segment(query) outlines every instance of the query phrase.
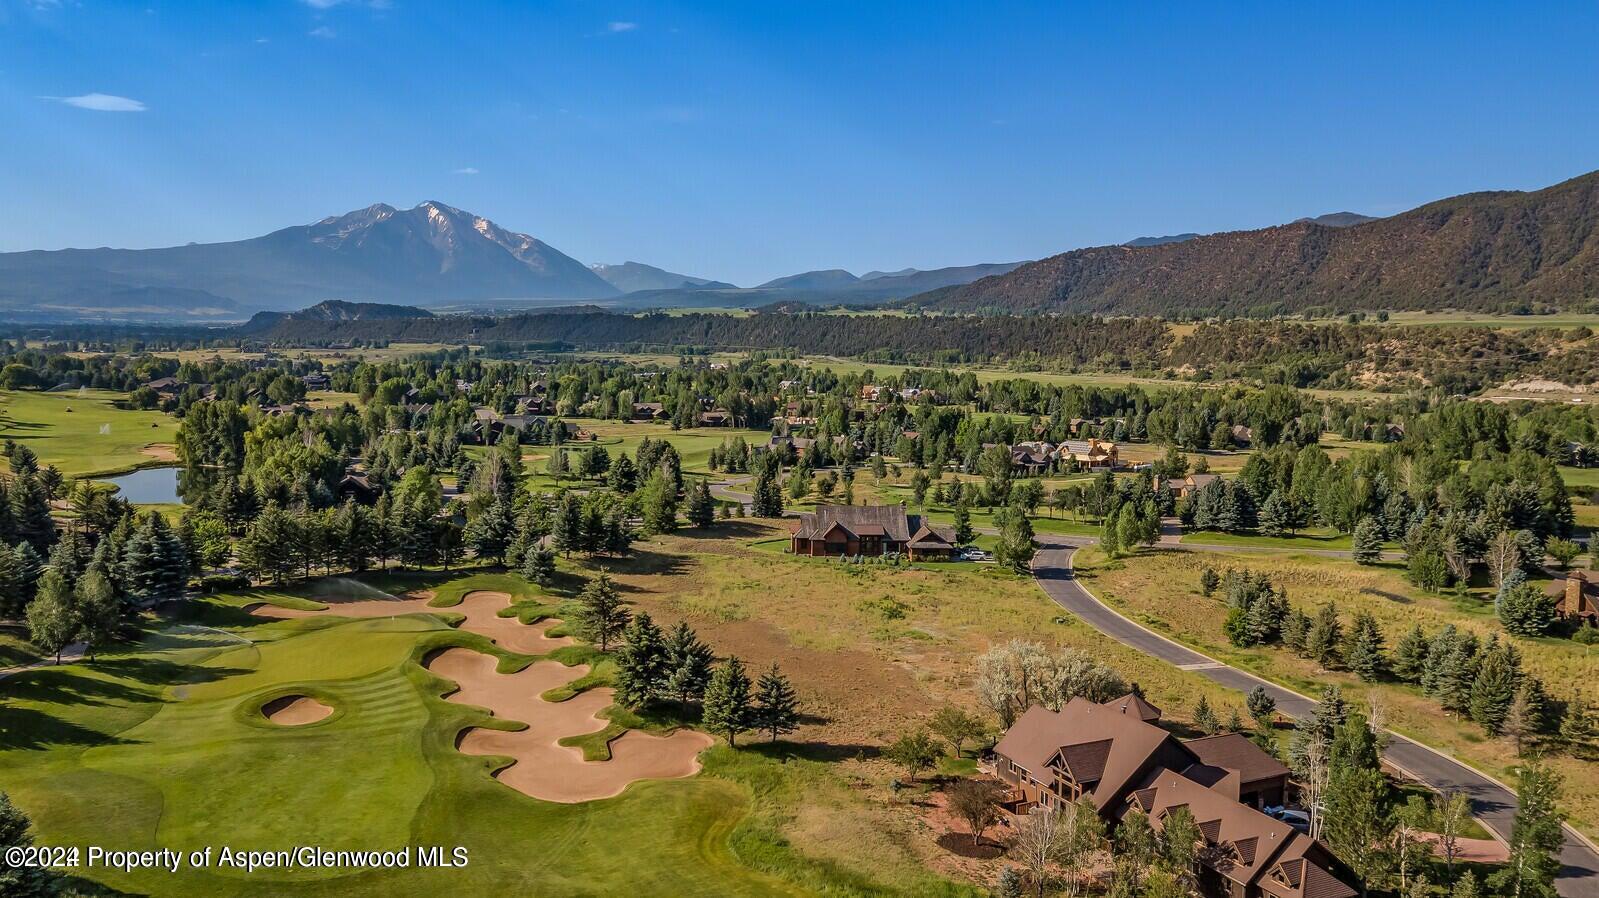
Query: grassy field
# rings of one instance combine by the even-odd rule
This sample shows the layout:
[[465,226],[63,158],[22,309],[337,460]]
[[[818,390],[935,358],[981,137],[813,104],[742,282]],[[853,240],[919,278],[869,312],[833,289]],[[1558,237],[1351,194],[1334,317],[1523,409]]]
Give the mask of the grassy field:
[[139,468],[171,463],[170,448],[165,456],[152,446],[168,446],[175,441],[178,424],[174,418],[156,411],[124,410],[111,405],[123,395],[94,389],[57,393],[22,391],[0,391],[0,439],[12,439],[33,449],[41,466],[53,464],[69,477],[123,473]]
[[[1229,644],[1221,627],[1226,613],[1223,598],[1202,598],[1197,583],[1206,565],[1221,571],[1230,568],[1265,572],[1286,589],[1292,604],[1311,615],[1326,602],[1336,602],[1347,623],[1355,611],[1370,611],[1382,625],[1390,649],[1413,623],[1430,632],[1449,622],[1483,636],[1502,631],[1492,613],[1492,600],[1483,587],[1462,596],[1425,594],[1411,587],[1396,564],[1362,567],[1345,560],[1303,555],[1277,556],[1213,553],[1200,558],[1178,551],[1150,551],[1111,563],[1095,548],[1078,552],[1079,576],[1096,595],[1149,626],[1216,657],[1314,696],[1325,683],[1341,683],[1349,697],[1379,694],[1386,704],[1392,728],[1454,755],[1502,779],[1515,780],[1511,770],[1518,762],[1508,741],[1485,736],[1477,725],[1442,713],[1435,701],[1413,688],[1396,684],[1365,684],[1346,672],[1328,671],[1281,648],[1238,649]],[[1591,707],[1599,698],[1592,672],[1599,660],[1594,651],[1564,638],[1516,639],[1526,669],[1540,677],[1556,700],[1568,700],[1580,689]],[[1575,824],[1591,835],[1599,834],[1599,766],[1556,753],[1550,760],[1566,777],[1565,806]]]
[[[1563,313],[1548,315],[1496,315],[1454,311],[1436,312],[1403,311],[1390,313],[1389,325],[1457,326],[1487,327],[1502,330],[1521,330],[1535,328],[1570,328],[1580,326],[1599,327],[1599,314]],[[1330,323],[1341,323],[1343,319],[1330,319]],[[1377,323],[1372,319],[1368,319],[1367,324]]]
[[1558,470],[1567,487],[1573,490],[1599,491],[1599,467],[1589,468],[1579,468],[1567,466],[1560,466]]
[[1294,536],[1270,537],[1252,534],[1238,534],[1210,531],[1200,531],[1186,532],[1179,542],[1206,545],[1242,546],[1297,549],[1319,549],[1349,551],[1352,546],[1352,537],[1348,534],[1341,534],[1329,527],[1304,531]]

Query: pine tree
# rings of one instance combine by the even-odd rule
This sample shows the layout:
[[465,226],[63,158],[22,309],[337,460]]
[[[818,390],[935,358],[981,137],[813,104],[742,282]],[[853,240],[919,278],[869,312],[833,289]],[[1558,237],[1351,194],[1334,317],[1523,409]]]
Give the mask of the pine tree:
[[1470,717],[1491,734],[1499,734],[1517,692],[1519,672],[1512,664],[1512,657],[1505,646],[1501,645],[1485,651],[1471,689],[1468,706]]
[[1378,881],[1391,867],[1390,840],[1391,823],[1387,801],[1389,785],[1382,771],[1373,763],[1369,768],[1329,764],[1330,774],[1326,791],[1324,820],[1326,841],[1336,856],[1347,864],[1365,884]]
[[1213,595],[1220,583],[1220,578],[1216,571],[1207,565],[1202,571],[1200,577],[1200,586],[1202,595],[1209,597]]
[[1377,682],[1384,678],[1388,667],[1388,661],[1385,650],[1383,633],[1375,617],[1369,612],[1363,611],[1356,614],[1347,646],[1344,651],[1344,660],[1349,669],[1363,680],[1369,682]]
[[1518,756],[1523,754],[1526,747],[1547,730],[1547,699],[1540,681],[1536,677],[1525,676],[1506,715],[1501,728],[1503,734],[1513,740]]
[[702,723],[705,729],[724,736],[729,746],[735,747],[737,735],[749,729],[751,717],[751,684],[742,662],[736,657],[732,657],[714,670],[704,691]]
[[22,613],[33,591],[26,583],[15,549],[0,541],[0,617],[15,619]]
[[1020,573],[1026,573],[1036,550],[1033,529],[1029,520],[1018,508],[1003,509],[997,516],[1001,531],[995,552],[996,562]]
[[1272,491],[1260,508],[1258,517],[1260,534],[1269,537],[1279,537],[1284,535],[1288,529],[1290,517],[1287,506],[1287,501],[1279,491]]
[[757,517],[781,517],[783,512],[783,495],[778,479],[779,462],[773,453],[761,453],[757,459],[751,506],[753,515]]
[[668,651],[662,632],[648,613],[640,613],[624,630],[621,643],[616,654],[617,672],[617,697],[624,705],[634,708],[641,708],[662,695],[666,689],[670,673]]
[[1547,632],[1557,619],[1556,601],[1536,586],[1522,582],[1501,591],[1499,599],[1496,603],[1499,620],[1507,631],[1522,636],[1540,636]]
[[953,521],[954,527],[954,538],[956,545],[962,546],[970,545],[975,536],[971,521],[970,512],[964,497],[955,504]]
[[1330,668],[1338,662],[1342,643],[1342,627],[1335,604],[1329,603],[1322,606],[1311,624],[1305,638],[1305,651],[1307,656],[1325,668]]
[[701,529],[709,528],[715,523],[716,505],[710,492],[708,480],[701,478],[690,493],[686,516],[692,526]]
[[1374,565],[1381,562],[1383,538],[1383,529],[1374,517],[1366,516],[1361,519],[1354,532],[1353,539],[1353,560],[1360,565]]
[[548,587],[553,580],[556,569],[556,560],[554,552],[550,548],[539,546],[525,554],[522,572],[524,577],[531,582],[541,587]]
[[1599,730],[1595,724],[1594,718],[1586,702],[1579,695],[1567,702],[1565,712],[1561,719],[1559,736],[1567,751],[1579,758],[1586,757]]
[[[22,898],[45,898],[58,894],[58,884],[50,872],[44,867],[15,865],[0,859],[0,895]],[[8,853],[10,848],[27,848],[35,844],[30,831],[32,822],[11,800],[7,793],[0,791],[0,857]]]
[[1269,727],[1276,717],[1276,701],[1267,692],[1264,686],[1257,686],[1246,696],[1246,707],[1250,716],[1260,727]]
[[1395,649],[1392,671],[1397,680],[1406,683],[1419,683],[1426,667],[1429,644],[1420,624],[1415,624],[1400,641]]
[[645,480],[637,495],[642,523],[642,532],[649,535],[667,533],[677,528],[678,495],[664,471],[657,470]]
[[637,470],[631,459],[625,454],[621,454],[611,466],[607,474],[607,485],[618,493],[625,495],[634,491],[637,483]]
[[679,702],[687,704],[697,700],[702,696],[710,677],[714,658],[710,649],[700,640],[687,622],[680,622],[666,642],[668,664],[671,670],[668,680],[668,690]]
[[579,497],[575,493],[567,492],[561,495],[560,501],[552,522],[551,539],[555,550],[569,557],[574,549],[581,549],[583,544],[583,513]]
[[577,622],[579,633],[586,639],[599,645],[601,652],[608,651],[611,641],[621,634],[631,618],[631,613],[626,607],[608,574],[603,573],[587,584],[578,596],[579,607]]
[[492,558],[502,564],[514,534],[514,523],[510,501],[501,496],[496,496],[468,525],[464,535],[466,543],[480,559]]
[[752,711],[752,728],[769,735],[770,741],[775,742],[780,735],[792,732],[798,727],[799,705],[796,693],[787,679],[781,672],[775,661],[772,666],[759,677],[756,687],[756,696]]
[[1294,652],[1303,656],[1307,651],[1307,641],[1311,624],[1309,617],[1297,609],[1291,609],[1285,618],[1282,629],[1282,638],[1284,645]]
[[1217,733],[1220,728],[1220,724],[1206,696],[1201,695],[1193,711],[1193,719],[1195,726],[1208,735]]

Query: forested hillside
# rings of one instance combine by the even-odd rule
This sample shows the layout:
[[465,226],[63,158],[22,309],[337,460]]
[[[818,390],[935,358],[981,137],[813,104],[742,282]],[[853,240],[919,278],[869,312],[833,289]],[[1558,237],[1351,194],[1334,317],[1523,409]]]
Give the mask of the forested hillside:
[[1229,232],[1151,246],[1107,246],[1072,251],[1021,266],[1010,273],[925,293],[908,301],[922,307],[965,312],[1046,312],[1182,315],[1294,313],[1310,310],[1441,309],[1511,310],[1543,305],[1574,309],[1599,300],[1599,171],[1533,192],[1505,191],[1474,193],[1441,200],[1401,214],[1348,227],[1330,227],[1308,220],[1257,230]]

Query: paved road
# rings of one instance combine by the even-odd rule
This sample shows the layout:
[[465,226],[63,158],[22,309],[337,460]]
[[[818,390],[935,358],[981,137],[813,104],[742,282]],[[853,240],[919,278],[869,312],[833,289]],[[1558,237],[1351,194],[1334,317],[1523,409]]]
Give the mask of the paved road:
[[[1032,568],[1038,583],[1055,602],[1110,638],[1182,669],[1189,670],[1229,688],[1246,693],[1260,685],[1276,700],[1278,711],[1295,718],[1309,714],[1315,703],[1312,699],[1221,663],[1155,633],[1126,618],[1099,601],[1074,579],[1071,561],[1076,548],[1093,541],[1044,535]],[[1446,756],[1392,732],[1384,756],[1391,764],[1436,789],[1463,792],[1470,798],[1473,814],[1502,839],[1510,836],[1515,807],[1514,794],[1508,788]],[[1556,887],[1562,898],[1599,898],[1599,853],[1569,830],[1561,856],[1563,867]]]
[[87,643],[77,642],[65,646],[58,657],[52,656],[32,663],[0,669],[0,679],[25,672],[59,665],[76,663],[86,657]]

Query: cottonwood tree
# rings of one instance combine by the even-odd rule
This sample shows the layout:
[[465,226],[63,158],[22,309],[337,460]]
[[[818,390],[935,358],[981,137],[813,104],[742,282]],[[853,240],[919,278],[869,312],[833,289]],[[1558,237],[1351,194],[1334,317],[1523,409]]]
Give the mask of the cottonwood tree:
[[741,660],[735,656],[729,658],[713,671],[704,691],[702,725],[709,731],[722,735],[730,747],[736,747],[736,736],[750,728],[752,715],[751,683]]
[[1558,804],[1561,784],[1560,776],[1540,761],[1534,759],[1519,770],[1516,811],[1510,839],[1510,857],[1507,863],[1488,879],[1489,886],[1509,898],[1555,898],[1554,880],[1561,866],[1558,855],[1564,840]]
[[917,774],[934,766],[942,754],[929,732],[922,729],[916,729],[902,734],[884,750],[884,756],[905,770],[911,782],[916,782]]
[[109,579],[98,569],[91,569],[78,580],[74,591],[75,609],[81,625],[80,636],[88,646],[91,661],[95,647],[112,642],[119,635],[123,622],[124,609]]
[[986,727],[979,717],[953,705],[945,705],[934,714],[929,723],[930,731],[949,742],[956,758],[961,757],[963,746],[966,742],[981,739],[986,732]]
[[27,606],[26,615],[30,641],[46,655],[54,655],[59,665],[61,652],[77,635],[81,622],[71,589],[64,576],[54,570],[46,570],[40,578],[35,597]]
[[578,596],[579,609],[577,616],[578,632],[586,639],[599,645],[601,651],[608,651],[610,643],[622,633],[631,619],[631,613],[625,606],[609,574],[602,573],[588,583]]
[[1439,836],[1439,849],[1446,863],[1449,877],[1453,879],[1455,862],[1460,854],[1460,840],[1465,827],[1471,822],[1470,803],[1466,794],[1458,791],[1445,791],[1437,797],[1434,813],[1427,827]]
[[796,693],[787,678],[782,674],[778,664],[774,661],[770,668],[759,677],[756,684],[756,691],[751,720],[752,728],[769,735],[770,741],[775,743],[780,736],[795,731],[799,722],[799,703]]

